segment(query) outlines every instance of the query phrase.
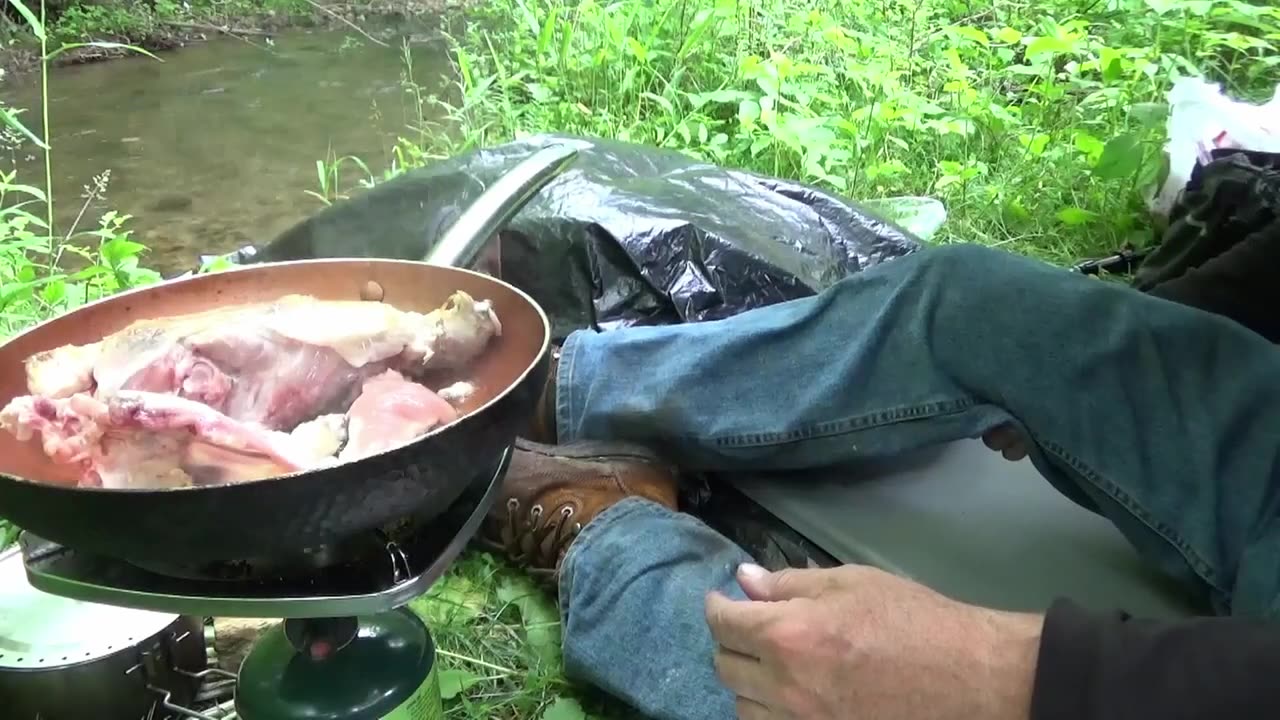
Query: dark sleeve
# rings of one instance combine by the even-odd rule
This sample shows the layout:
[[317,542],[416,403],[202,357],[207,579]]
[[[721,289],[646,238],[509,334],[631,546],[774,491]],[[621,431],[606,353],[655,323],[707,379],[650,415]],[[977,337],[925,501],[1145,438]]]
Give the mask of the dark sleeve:
[[1223,316],[1235,321],[1275,343],[1280,343],[1280,313],[1275,311],[1280,299],[1280,221],[1247,236],[1216,257],[1150,289],[1149,294]]
[[1031,720],[1135,720],[1146,717],[1163,720],[1280,719],[1280,624],[1233,618],[1204,618],[1167,622],[1136,619],[1123,612],[1092,613],[1068,601],[1057,601],[1046,616],[1034,686]]

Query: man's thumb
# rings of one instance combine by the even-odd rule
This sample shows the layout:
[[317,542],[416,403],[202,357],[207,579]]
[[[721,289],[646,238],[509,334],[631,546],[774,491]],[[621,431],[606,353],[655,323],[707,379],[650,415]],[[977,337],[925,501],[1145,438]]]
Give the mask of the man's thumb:
[[818,570],[798,569],[789,568],[774,572],[770,572],[755,564],[745,563],[738,567],[737,580],[749,599],[756,601],[780,601],[803,597],[814,597],[821,589],[823,584]]

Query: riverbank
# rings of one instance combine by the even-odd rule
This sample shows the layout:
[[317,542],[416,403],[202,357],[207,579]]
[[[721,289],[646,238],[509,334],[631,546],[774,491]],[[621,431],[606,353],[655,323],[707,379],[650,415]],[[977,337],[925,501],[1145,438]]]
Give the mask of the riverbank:
[[[60,54],[52,63],[56,66],[74,65],[120,58],[131,53],[127,45],[155,53],[174,50],[217,37],[228,37],[252,43],[270,43],[275,35],[288,29],[348,30],[354,35],[385,36],[387,29],[440,18],[452,10],[467,4],[469,0],[231,0],[216,3],[206,0],[178,3],[171,1],[106,0],[97,2],[70,2],[59,8],[47,7],[51,48],[60,44],[103,43],[108,45],[77,47]],[[0,29],[0,68],[7,76],[18,77],[38,67],[40,56],[39,43],[22,25],[12,23]],[[38,16],[39,6],[29,5]]]

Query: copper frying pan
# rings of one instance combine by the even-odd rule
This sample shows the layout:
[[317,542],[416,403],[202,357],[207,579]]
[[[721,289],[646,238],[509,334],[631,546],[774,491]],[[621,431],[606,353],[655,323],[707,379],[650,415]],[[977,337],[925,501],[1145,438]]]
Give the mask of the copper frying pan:
[[546,315],[527,294],[497,279],[457,267],[474,261],[487,241],[536,192],[571,163],[578,151],[554,146],[529,157],[485,191],[438,242],[424,262],[359,259],[334,259],[270,263],[169,281],[106,298],[36,326],[0,345],[0,406],[27,392],[24,362],[30,355],[64,345],[91,343],[136,321],[207,310],[238,303],[269,301],[287,294],[306,294],[328,300],[381,300],[402,309],[428,312],[458,290],[492,302],[503,329],[475,364],[469,378],[477,387],[458,419],[400,447],[347,464],[251,482],[170,489],[108,489],[71,486],[73,471],[49,461],[35,439],[21,444],[9,432],[0,432],[0,515],[32,533],[69,547],[135,561],[166,563],[216,562],[274,555],[330,544],[413,513],[420,520],[448,507],[480,472],[492,472],[529,419],[546,379],[551,329]]

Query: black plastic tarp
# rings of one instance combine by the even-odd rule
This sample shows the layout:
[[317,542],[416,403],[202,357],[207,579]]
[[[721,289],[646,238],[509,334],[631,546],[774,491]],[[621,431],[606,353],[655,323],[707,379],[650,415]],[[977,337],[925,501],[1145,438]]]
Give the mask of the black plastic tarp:
[[693,322],[730,316],[752,308],[813,294],[852,273],[921,248],[920,242],[903,229],[851,201],[808,186],[707,164],[679,152],[620,142],[547,135],[477,150],[401,175],[355,197],[336,203],[287,231],[255,255],[256,262],[329,257],[419,259],[486,186],[535,150],[554,143],[574,143],[580,150],[575,164],[541,191],[500,234],[501,277],[529,293],[550,315],[557,338],[581,328],[609,329],[629,325]]

